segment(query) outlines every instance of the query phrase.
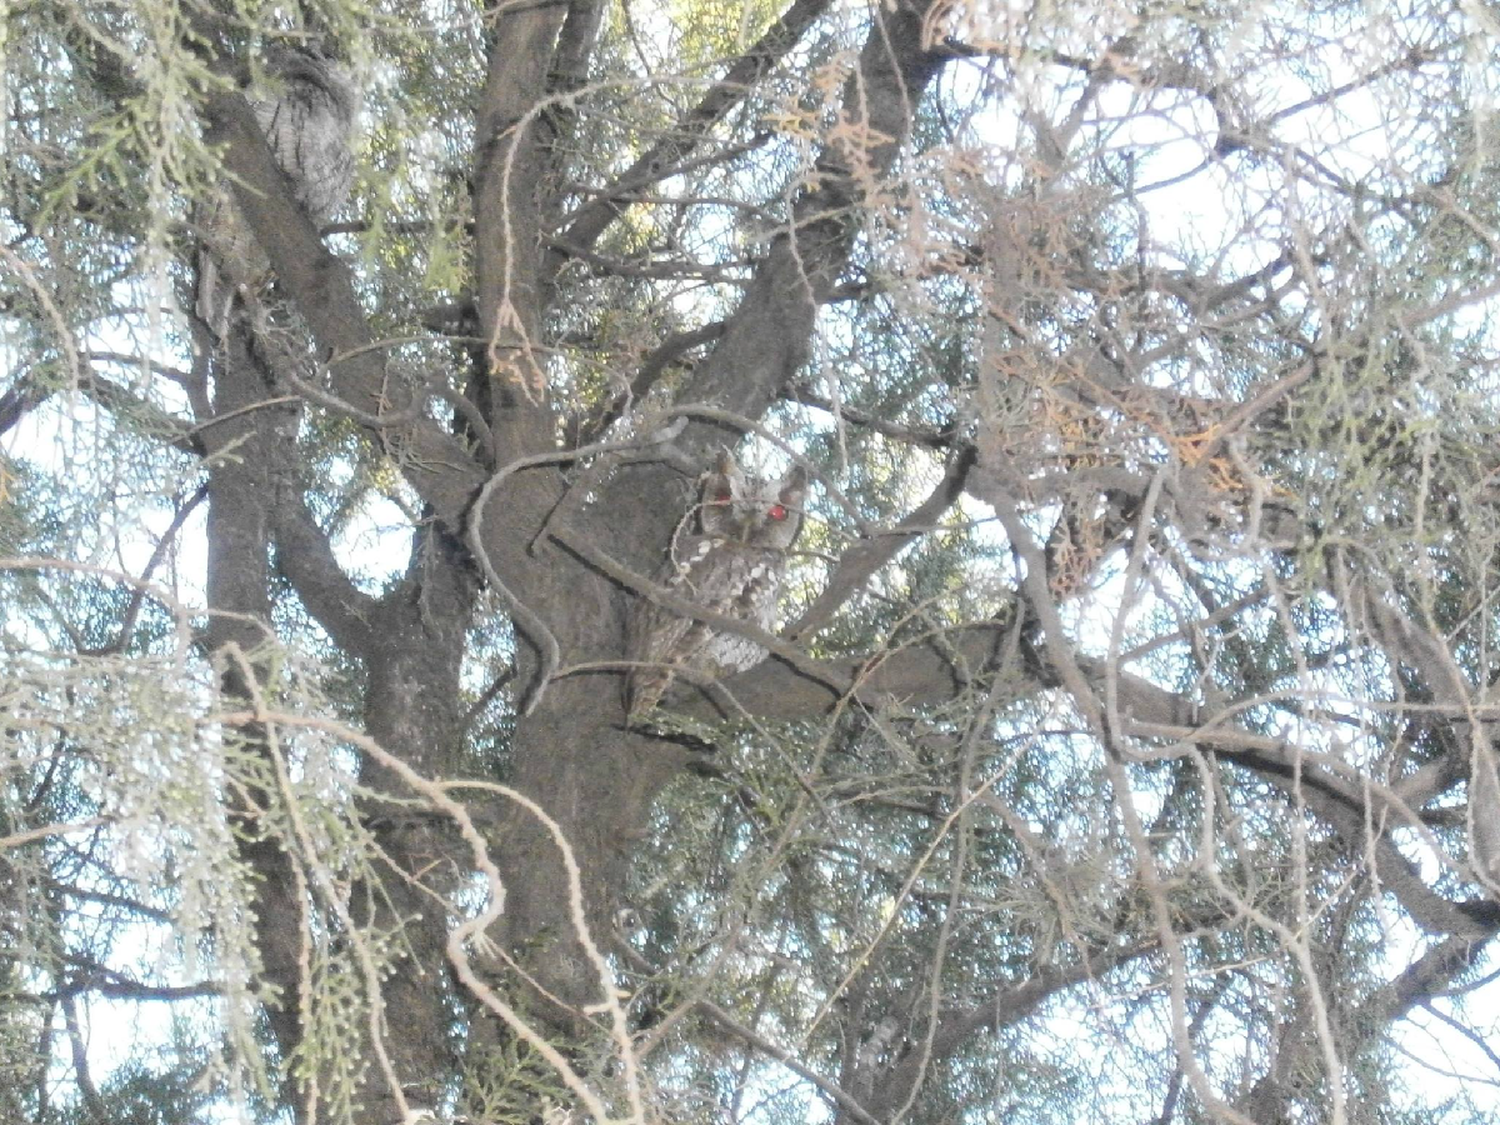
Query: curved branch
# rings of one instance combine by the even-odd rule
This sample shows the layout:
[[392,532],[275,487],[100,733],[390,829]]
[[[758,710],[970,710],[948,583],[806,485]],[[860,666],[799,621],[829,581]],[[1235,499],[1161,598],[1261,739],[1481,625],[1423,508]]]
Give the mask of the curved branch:
[[334,557],[327,534],[317,525],[301,496],[293,496],[274,506],[272,513],[276,566],[291,584],[303,604],[342,649],[363,657],[367,655],[375,636],[372,624],[378,601],[356,587]]

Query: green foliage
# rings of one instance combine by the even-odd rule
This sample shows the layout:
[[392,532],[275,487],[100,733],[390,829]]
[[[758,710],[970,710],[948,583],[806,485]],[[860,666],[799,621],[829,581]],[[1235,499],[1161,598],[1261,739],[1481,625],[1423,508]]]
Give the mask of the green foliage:
[[[606,870],[590,922],[626,997],[653,1111],[666,1121],[808,1122],[841,1113],[830,1085],[887,1121],[1209,1121],[1275,1087],[1284,1119],[1369,1122],[1482,1120],[1479,1079],[1425,1081],[1406,1036],[1424,1005],[1478,1040],[1494,1028],[1485,992],[1454,1002],[1491,968],[1495,887],[1474,881],[1470,772],[1496,678],[1497,447],[1493,27],[1442,5],[1040,4],[1025,12],[934,7],[923,41],[947,58],[890,173],[876,172],[860,114],[901,97],[850,68],[891,7],[834,8],[708,127],[692,111],[785,6],[677,0],[608,8],[599,42],[572,72],[549,71],[529,110],[546,175],[507,186],[534,208],[512,234],[537,355],[548,379],[546,434],[514,437],[531,403],[488,371],[473,202],[517,121],[477,137],[519,11],[389,1],[13,4],[0,18],[6,120],[0,217],[0,419],[0,1118],[165,1125],[230,1115],[272,1122],[315,1091],[321,1121],[358,1121],[383,1080],[368,1029],[406,1026],[378,997],[413,983],[440,996],[438,1046],[465,1066],[416,1077],[431,1102],[501,1125],[576,1104],[552,1061],[473,1001],[422,924],[444,933],[489,904],[470,838],[453,825],[457,776],[526,785]],[[505,551],[572,567],[572,516],[640,460],[694,473],[669,440],[573,462],[569,444],[638,439],[713,366],[758,377],[759,339],[728,359],[729,324],[783,252],[829,253],[842,238],[801,368],[771,373],[781,396],[754,421],[820,470],[783,592],[784,623],[815,604],[854,553],[902,543],[797,645],[860,688],[796,714],[657,715],[654,741],[619,725],[588,745],[545,741],[525,693],[605,683],[584,705],[612,708],[627,596],[615,587],[540,685],[541,632],[514,611],[541,583],[502,590],[469,554],[470,508],[438,517],[431,480],[457,470],[412,438],[419,421],[475,459],[454,491],[469,501],[506,460],[545,447],[556,459],[512,479],[557,490],[542,521],[519,519],[520,489],[487,509]],[[325,34],[357,73],[364,100],[355,192],[324,244],[346,267],[386,382],[350,410],[327,400],[348,357],[319,349],[284,277],[235,298],[259,315],[256,400],[219,415],[228,342],[191,316],[203,234],[226,182],[201,116],[213,94],[263,80],[266,46]],[[476,939],[493,985],[621,1113],[625,1068],[600,1007],[527,994],[511,954],[543,973],[579,953],[551,931]],[[169,1051],[147,1033],[85,1075],[63,1040],[64,996],[180,1007]],[[414,714],[433,703],[387,666],[449,668],[449,727],[408,726],[386,751],[434,787],[390,797],[390,773],[359,735],[394,691]],[[473,799],[474,827],[512,896],[494,934],[558,889],[515,860],[499,812]],[[311,514],[310,556],[293,558],[273,527],[293,498]],[[249,481],[259,536],[233,537],[223,487]],[[670,775],[649,815],[616,840],[607,814]],[[297,996],[271,985],[267,930],[289,935]],[[572,219],[603,199],[616,214],[587,247],[566,244]],[[667,162],[628,204],[616,180],[653,149]],[[644,519],[609,545],[660,557]],[[225,611],[236,561],[263,587]],[[788,450],[755,436],[745,459],[780,466]],[[963,495],[908,525],[945,478]],[[273,1018],[295,1009],[299,1041],[283,1052]],[[207,653],[232,622],[255,640]],[[426,396],[399,426],[368,418]],[[480,594],[453,610],[438,577]],[[347,638],[377,633],[383,666]],[[635,912],[607,935],[613,897]],[[272,450],[294,469],[257,478]],[[674,492],[649,517],[676,522]]]

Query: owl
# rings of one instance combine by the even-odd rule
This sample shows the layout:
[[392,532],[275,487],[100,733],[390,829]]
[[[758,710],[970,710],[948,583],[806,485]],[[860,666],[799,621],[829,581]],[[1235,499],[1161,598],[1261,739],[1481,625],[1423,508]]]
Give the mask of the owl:
[[[250,95],[251,104],[274,158],[292,182],[295,198],[316,225],[326,224],[346,201],[353,183],[354,163],[351,143],[361,99],[347,70],[318,45],[273,46],[267,56],[268,89]],[[209,202],[200,221],[204,236],[196,296],[198,313],[222,338],[235,294],[242,288],[257,288],[269,273],[269,262],[248,227],[239,216],[227,191]]]
[[1470,835],[1470,864],[1488,885],[1500,885],[1500,757],[1496,753],[1495,731],[1492,724],[1484,724],[1485,737],[1482,744],[1471,752],[1471,772],[1469,784],[1469,810],[1467,818]]
[[[745,475],[726,450],[702,478],[698,500],[679,523],[657,583],[712,612],[737,618],[773,633],[777,627],[777,602],[789,551],[800,530],[808,478],[800,466],[776,482]],[[638,603],[630,628],[629,656],[634,665],[627,681],[627,708],[632,719],[646,715],[670,687],[679,668],[709,680],[751,668],[766,657],[766,649],[747,638],[677,614],[643,599]]]

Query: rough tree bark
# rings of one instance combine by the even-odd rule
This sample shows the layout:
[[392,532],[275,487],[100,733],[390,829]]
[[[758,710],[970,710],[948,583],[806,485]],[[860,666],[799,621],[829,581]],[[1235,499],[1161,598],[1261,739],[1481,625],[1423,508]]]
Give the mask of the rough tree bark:
[[[555,669],[540,657],[554,643],[570,664],[621,659],[628,591],[562,543],[555,529],[573,526],[637,573],[651,573],[681,509],[660,501],[680,489],[681,472],[650,462],[617,466],[592,506],[564,493],[555,416],[546,397],[539,344],[553,269],[542,254],[539,219],[555,189],[543,129],[556,53],[578,53],[599,16],[597,4],[495,8],[474,165],[475,305],[484,346],[474,350],[470,394],[485,412],[493,449],[471,451],[403,401],[389,401],[382,359],[347,275],[294,202],[243,98],[225,92],[208,101],[209,139],[222,143],[238,206],[268,254],[280,288],[327,359],[333,394],[371,439],[393,449],[430,515],[403,581],[379,600],[361,594],[339,572],[300,501],[296,465],[273,450],[277,417],[262,409],[216,429],[218,441],[248,440],[246,458],[224,462],[211,495],[213,608],[266,619],[265,550],[273,541],[281,572],[332,638],[364,667],[367,730],[376,741],[428,776],[449,776],[461,735],[459,670],[484,571],[521,605],[519,676],[536,705],[519,720],[512,743],[512,782],[557,819],[581,868],[590,921],[602,933],[657,793],[685,766],[681,748],[627,731],[617,672],[546,680]],[[879,177],[899,155],[921,96],[947,57],[924,41],[925,3],[876,9],[870,38],[845,89],[843,138],[819,158],[814,184],[796,199],[789,228],[778,235],[682,402],[715,407],[753,423],[791,383],[805,360],[815,317],[848,261],[862,189],[852,169]],[[575,1008],[598,1002],[599,983],[582,958],[566,908],[564,871],[556,845],[527,812],[503,802],[495,808],[495,855],[508,885],[500,945],[550,993]],[[380,922],[406,917],[412,957],[386,985],[384,1019],[400,1081],[416,1088],[444,1062],[450,1000],[438,981],[444,921],[397,878]],[[297,964],[282,920],[290,907],[284,857],[251,848],[267,897],[260,936],[268,973],[285,998],[295,997]],[[249,358],[220,366],[215,414],[264,398],[278,379]],[[450,849],[440,864],[454,876],[465,867],[459,845],[392,828],[378,837],[396,868],[415,871],[433,846]],[[750,72],[789,47],[821,7],[803,2],[748,56]],[[677,462],[701,460],[734,429],[694,419],[673,438]],[[630,197],[624,190],[609,215],[593,213],[557,251],[565,255],[594,240]],[[398,1101],[376,1073],[364,1097],[373,1120],[396,1119]],[[729,81],[691,123],[705,129],[737,96]],[[298,1031],[287,1004],[276,1021],[283,1053],[295,1048]],[[543,1016],[568,1027],[574,1014],[538,1002]],[[375,789],[400,789],[371,767],[363,779]],[[509,472],[519,458],[553,461]]]
[[[1113,189],[1135,204],[1133,171],[1070,178],[1069,148],[1106,85],[1197,90],[1197,107],[1223,117],[1228,101],[1191,66],[1134,67],[1139,42],[1125,36],[1095,59],[1048,58],[1073,74],[1077,104],[1033,128],[1036,160],[973,226],[986,232],[964,251],[984,327],[974,332],[972,416],[901,439],[946,453],[946,475],[904,519],[854,542],[828,563],[830,579],[759,667],[711,687],[678,686],[671,703],[687,715],[797,719],[862,708],[859,719],[987,693],[990,708],[1025,701],[1079,726],[1114,794],[1109,814],[1128,820],[1196,769],[1202,782],[1180,824],[1156,836],[1137,825],[1128,861],[1099,856],[1099,880],[1128,883],[1138,909],[1129,926],[1077,938],[1069,960],[1029,960],[1024,933],[972,988],[933,959],[927,1011],[841,1013],[842,1054],[808,1066],[721,1005],[694,999],[698,1015],[817,1086],[841,1122],[901,1120],[940,1061],[959,1058],[982,1034],[1017,1025],[1062,991],[1147,957],[1166,959],[1169,989],[1199,985],[1182,946],[1238,937],[1241,888],[1192,889],[1171,902],[1157,877],[1201,813],[1205,854],[1242,813],[1214,789],[1243,771],[1292,826],[1314,821],[1347,866],[1326,868],[1391,898],[1431,943],[1395,979],[1371,989],[1346,1026],[1385,1025],[1459,979],[1500,928],[1500,908],[1418,868],[1392,829],[1453,827],[1451,793],[1490,751],[1489,687],[1417,595],[1351,549],[1311,564],[1295,555],[1309,528],[1262,505],[1234,443],[1263,425],[1280,442],[1292,393],[1320,378],[1329,345],[1304,336],[1323,264],[1295,239],[1228,284],[1160,268],[1140,234],[1142,267],[1086,243],[1132,233],[1104,222],[1068,243],[1077,209]],[[660,418],[640,418],[631,448],[574,448],[618,419],[618,402],[573,426],[548,396],[549,340],[570,270],[677,167],[713,145],[712,131],[832,8],[828,0],[798,0],[611,184],[583,194],[565,178],[564,134],[606,10],[601,0],[535,3],[490,3],[467,176],[472,242],[464,336],[440,385],[403,384],[347,267],[297,205],[245,97],[218,87],[202,92],[204,132],[220,149],[237,208],[272,264],[276,328],[308,339],[318,379],[300,378],[243,315],[222,339],[200,324],[199,352],[212,367],[190,399],[196,425],[152,416],[163,446],[191,450],[207,464],[209,648],[230,710],[244,717],[276,673],[260,656],[284,582],[356,673],[361,728],[376,745],[359,765],[360,815],[379,848],[380,875],[347,891],[354,927],[398,935],[360,1096],[366,1121],[386,1125],[442,1094],[480,1051],[516,1042],[452,970],[453,904],[472,909],[479,863],[451,817],[409,814],[410,774],[445,781],[475,772],[466,750],[465,665],[476,631],[505,616],[514,626],[515,725],[506,737],[506,782],[550,816],[569,844],[594,938],[605,936],[658,800],[672,781],[715,764],[675,742],[627,727],[622,687],[626,621],[683,513],[691,474],[785,400],[812,396],[799,384],[825,305],[858,286],[861,222],[907,150],[924,95],[961,48],[930,33],[952,10],[936,0],[876,4],[825,146],[786,198],[786,219],[745,272],[729,315],[663,342],[629,383],[639,391],[689,349],[702,354]],[[1127,594],[1107,656],[1097,656],[1059,609],[1057,544],[1036,530],[1038,513],[1084,498],[1106,554],[1171,557],[1219,526],[1217,545],[1241,546],[1244,509],[1279,526],[1256,542],[1257,566],[1327,568],[1310,581],[1335,592],[1354,648],[1380,656],[1432,726],[1402,726],[1375,766],[1251,724],[1262,700],[1253,654],[1226,673],[1216,645],[1246,645],[1275,580],[1242,605],[1216,606],[1212,593],[1144,646],[1177,645],[1198,681],[1175,692],[1126,670]],[[597,1027],[603,987],[579,940],[565,891],[569,872],[552,834],[516,799],[466,790],[462,796],[505,885],[504,912],[473,949],[477,968],[562,1043]],[[994,616],[865,656],[815,662],[801,646],[899,552],[943,520],[959,497],[993,515],[1016,564]],[[405,571],[377,596],[350,579],[314,513],[317,485],[296,458],[301,399],[342,420],[402,475],[421,505]],[[1323,999],[1287,999],[1264,1073],[1216,1101],[1189,1046],[1246,962],[1233,952],[1201,961],[1224,980],[1170,1001],[1180,1060],[1160,1118],[1172,1118],[1182,1084],[1201,1080],[1200,1101],[1228,1121],[1291,1119],[1306,1115],[1306,1073],[1336,1074]],[[271,789],[239,793],[240,856],[258,874],[254,920],[276,1052],[294,1060],[305,1043],[298,995],[307,971],[301,858],[273,841],[258,814]],[[1217,398],[1161,387],[1142,374],[1162,357],[1191,366],[1196,343],[1261,318],[1279,325],[1241,347],[1273,354],[1231,369]],[[913,812],[942,833],[979,807],[1022,846],[1033,830],[1014,809],[988,806],[961,781]],[[222,72],[245,71],[244,45],[205,16],[197,44]],[[1027,460],[998,417],[1022,429],[1051,409],[1057,448]],[[955,861],[943,928],[988,893]],[[0,402],[1,433],[51,393],[21,381]],[[931,735],[945,753],[992,719],[983,707]],[[1095,435],[1108,416],[1119,459],[1073,449],[1069,426]],[[1287,980],[1337,978],[1337,958],[1320,953],[1284,970]],[[1074,334],[1059,328],[1069,298],[1111,312]],[[1183,584],[1224,575],[1249,556],[1231,554],[1183,569]],[[1220,121],[1211,160],[1263,142]],[[129,389],[96,379],[88,390],[106,409],[132,405]],[[873,957],[839,986],[850,1010],[875,975]],[[1483,807],[1468,812],[1475,852],[1496,847]],[[272,725],[247,721],[239,733],[270,762]],[[1455,296],[1401,312],[1410,332]],[[1177,321],[1151,318],[1156,297],[1192,310]],[[1308,677],[1276,699],[1300,716]],[[1417,215],[1435,192],[1421,184],[1400,205]],[[1255,857],[1249,846],[1222,863],[1231,878]],[[129,83],[122,71],[94,77],[100,91]],[[1469,802],[1496,799],[1482,776]],[[1243,693],[1221,701],[1216,676]],[[1213,459],[1231,483],[1207,481]],[[966,48],[1003,56],[1006,43]]]

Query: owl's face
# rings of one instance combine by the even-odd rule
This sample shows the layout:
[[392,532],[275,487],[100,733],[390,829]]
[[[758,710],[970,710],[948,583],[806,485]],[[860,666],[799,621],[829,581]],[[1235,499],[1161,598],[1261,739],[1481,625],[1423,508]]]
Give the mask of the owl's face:
[[699,508],[703,535],[735,542],[784,550],[790,547],[800,530],[807,480],[804,470],[796,466],[784,477],[774,482],[745,475],[727,452],[722,452],[713,470],[703,477]]
[[292,90],[312,91],[326,99],[326,109],[346,128],[352,123],[360,110],[360,97],[348,68],[322,41],[316,39],[293,45],[279,43],[268,47],[266,52],[267,68],[281,83]]

